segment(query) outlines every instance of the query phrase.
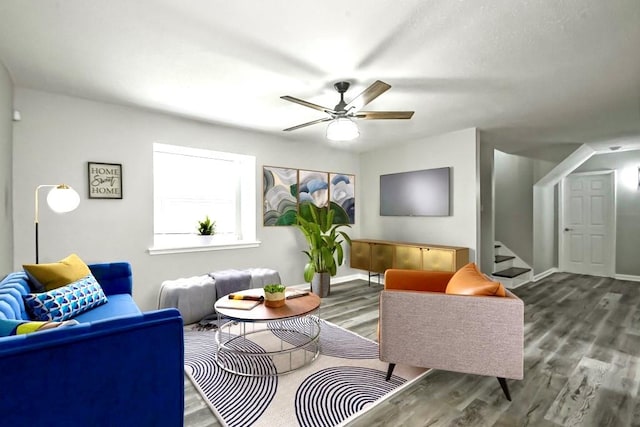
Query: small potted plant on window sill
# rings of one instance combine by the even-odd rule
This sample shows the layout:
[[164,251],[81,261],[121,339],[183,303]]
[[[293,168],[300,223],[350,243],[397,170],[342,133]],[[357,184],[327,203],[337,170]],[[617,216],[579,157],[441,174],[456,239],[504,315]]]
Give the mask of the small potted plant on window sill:
[[285,302],[285,293],[286,287],[281,284],[268,284],[263,287],[264,293],[265,298],[264,303],[266,307],[275,308],[284,306]]
[[198,221],[198,225],[197,229],[199,235],[209,236],[215,234],[215,227],[216,223],[210,219],[208,215],[207,215],[203,221]]

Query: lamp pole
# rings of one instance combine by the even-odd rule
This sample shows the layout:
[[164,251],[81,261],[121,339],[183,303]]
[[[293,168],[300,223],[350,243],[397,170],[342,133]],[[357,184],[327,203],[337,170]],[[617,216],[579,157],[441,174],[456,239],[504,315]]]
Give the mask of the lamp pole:
[[39,262],[39,233],[38,228],[39,224],[38,217],[39,209],[38,194],[40,189],[43,188],[56,187],[56,185],[40,185],[36,187],[35,194],[35,216],[34,214],[35,220],[35,261],[37,265]]

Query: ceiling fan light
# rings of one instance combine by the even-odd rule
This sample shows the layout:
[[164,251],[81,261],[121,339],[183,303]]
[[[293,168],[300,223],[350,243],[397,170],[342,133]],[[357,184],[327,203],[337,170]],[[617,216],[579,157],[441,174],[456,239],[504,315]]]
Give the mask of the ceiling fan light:
[[338,118],[329,123],[327,127],[326,134],[327,139],[334,141],[349,141],[355,139],[359,136],[359,130],[356,123],[348,118]]

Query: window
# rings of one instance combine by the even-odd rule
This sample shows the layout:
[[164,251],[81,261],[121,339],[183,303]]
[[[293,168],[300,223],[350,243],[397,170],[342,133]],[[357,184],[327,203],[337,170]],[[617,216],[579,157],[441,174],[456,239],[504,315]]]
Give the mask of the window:
[[[255,247],[256,212],[255,165],[255,157],[237,154],[169,145],[156,143],[153,147],[154,202],[154,248],[150,249],[150,253],[159,253],[217,249],[228,247],[246,246]],[[206,240],[197,234],[198,221],[202,220],[208,215],[216,224],[214,237]]]

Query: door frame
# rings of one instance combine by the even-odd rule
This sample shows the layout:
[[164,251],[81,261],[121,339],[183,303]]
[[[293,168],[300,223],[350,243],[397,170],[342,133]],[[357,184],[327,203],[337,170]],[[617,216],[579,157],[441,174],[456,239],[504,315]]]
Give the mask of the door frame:
[[565,212],[564,205],[564,201],[566,180],[571,176],[577,176],[600,175],[610,174],[612,190],[611,199],[612,205],[611,209],[612,217],[608,231],[612,234],[609,245],[610,255],[610,264],[607,269],[608,271],[608,277],[615,277],[616,271],[616,257],[617,207],[617,170],[598,170],[600,171],[581,172],[568,174],[559,182],[558,191],[558,219],[557,223],[558,241],[558,262],[560,271],[566,272],[565,246],[564,219]]

